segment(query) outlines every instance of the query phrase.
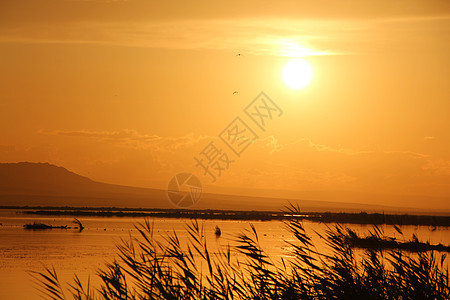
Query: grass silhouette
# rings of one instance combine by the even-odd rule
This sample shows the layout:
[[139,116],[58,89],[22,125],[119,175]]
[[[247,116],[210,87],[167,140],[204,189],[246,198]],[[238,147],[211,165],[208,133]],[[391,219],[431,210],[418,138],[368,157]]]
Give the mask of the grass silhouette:
[[[276,262],[264,252],[259,243],[258,233],[252,224],[248,230],[235,236],[235,245],[224,247],[211,254],[202,227],[195,219],[187,224],[188,242],[182,245],[176,232],[169,234],[163,242],[155,240],[152,223],[148,219],[143,223],[136,225],[140,237],[124,240],[117,247],[118,259],[97,272],[102,284],[94,288],[89,281],[84,286],[75,274],[74,282],[64,289],[59,281],[55,270],[48,268],[42,272],[32,272],[33,276],[37,281],[40,292],[47,298],[54,299],[154,299],[402,299],[450,299],[448,266],[445,253],[438,257],[432,250],[412,254],[401,249],[391,249],[385,250],[381,247],[369,247],[362,251],[348,240],[353,233],[340,225],[330,226],[322,236],[330,251],[317,250],[311,238],[306,232],[300,219],[285,220],[285,225],[296,239],[286,243],[292,250],[292,255]],[[381,238],[383,232],[375,225],[372,236]],[[289,206],[288,213],[299,213],[299,207]]]

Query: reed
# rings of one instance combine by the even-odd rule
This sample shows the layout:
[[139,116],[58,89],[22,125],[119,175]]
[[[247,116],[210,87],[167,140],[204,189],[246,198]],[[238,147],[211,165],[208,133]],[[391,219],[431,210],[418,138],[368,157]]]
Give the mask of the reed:
[[[331,252],[316,248],[300,219],[285,220],[285,225],[295,238],[295,242],[286,242],[293,254],[287,259],[269,257],[260,246],[258,233],[254,226],[235,236],[233,246],[224,247],[213,253],[207,243],[202,226],[196,219],[185,225],[189,238],[187,244],[181,243],[176,232],[171,233],[162,241],[155,239],[153,225],[149,219],[135,226],[140,236],[122,241],[117,248],[117,260],[97,272],[102,282],[100,286],[92,287],[88,281],[84,286],[76,275],[74,282],[63,289],[53,268],[32,274],[37,281],[40,292],[48,299],[150,299],[402,299],[450,299],[449,276],[446,255],[428,251],[412,253],[399,249],[385,249],[381,247],[370,247],[356,251],[354,243],[349,242],[349,236],[354,234],[341,225],[330,226],[322,236]],[[381,239],[382,231],[374,224],[372,235]],[[288,206],[288,213],[296,214],[300,211],[298,207]]]

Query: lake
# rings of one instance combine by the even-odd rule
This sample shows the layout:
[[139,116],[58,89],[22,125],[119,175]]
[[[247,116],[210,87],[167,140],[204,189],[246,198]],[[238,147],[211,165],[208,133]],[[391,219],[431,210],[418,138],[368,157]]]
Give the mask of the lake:
[[[81,232],[71,229],[57,229],[36,231],[23,229],[23,225],[34,221],[52,225],[67,225],[72,226],[73,217],[57,216],[38,216],[23,214],[15,210],[0,210],[0,268],[0,299],[4,300],[15,299],[41,299],[34,287],[28,271],[42,271],[46,265],[55,268],[62,282],[71,281],[75,272],[84,283],[89,275],[94,284],[98,281],[95,275],[97,269],[114,258],[116,251],[115,244],[120,243],[120,239],[126,239],[137,234],[134,224],[142,222],[144,218],[110,217],[79,217],[86,229]],[[203,225],[207,242],[212,249],[228,244],[236,234],[250,228],[249,223],[254,224],[258,232],[261,245],[267,253],[276,258],[289,255],[289,249],[283,242],[287,240],[293,240],[292,236],[284,227],[283,223],[279,221],[246,221],[224,220],[198,220]],[[433,231],[428,226],[403,226],[402,229],[405,237],[409,239],[414,232],[422,240],[446,245],[450,244],[449,228],[445,227],[439,227]],[[166,218],[153,218],[156,237],[162,239],[162,236],[175,230],[183,242],[187,236],[184,225],[191,220]],[[323,233],[328,225],[304,221],[307,232],[312,235],[317,247],[324,247],[324,243],[313,232],[317,231]],[[366,233],[372,226],[361,225],[348,225],[359,233]],[[384,226],[385,234],[402,239],[392,226]],[[221,238],[216,238],[214,232],[216,224],[221,228],[222,234]]]

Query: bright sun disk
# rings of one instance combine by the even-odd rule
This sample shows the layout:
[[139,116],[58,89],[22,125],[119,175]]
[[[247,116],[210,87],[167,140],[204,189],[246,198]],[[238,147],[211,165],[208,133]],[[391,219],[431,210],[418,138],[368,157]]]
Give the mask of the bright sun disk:
[[311,66],[308,62],[302,59],[293,59],[287,63],[283,69],[282,76],[284,82],[288,86],[294,89],[304,88],[309,84],[312,79],[312,75],[313,75]]

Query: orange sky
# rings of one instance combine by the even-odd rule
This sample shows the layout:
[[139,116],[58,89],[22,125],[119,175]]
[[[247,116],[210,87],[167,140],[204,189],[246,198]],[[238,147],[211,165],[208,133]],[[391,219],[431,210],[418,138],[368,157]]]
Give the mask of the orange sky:
[[[98,181],[138,186],[164,188],[171,177],[179,171],[193,172],[199,176],[207,192],[233,192],[253,195],[270,194],[330,200],[417,207],[450,208],[450,1],[224,1],[199,1],[13,0],[0,3],[0,162],[30,161],[54,163]],[[231,157],[236,161],[214,183],[195,166],[194,158],[211,140],[225,148],[217,136],[262,90],[284,111],[240,157]],[[283,83],[281,73],[285,64],[292,58],[305,55],[313,70],[311,85],[294,91]]]

